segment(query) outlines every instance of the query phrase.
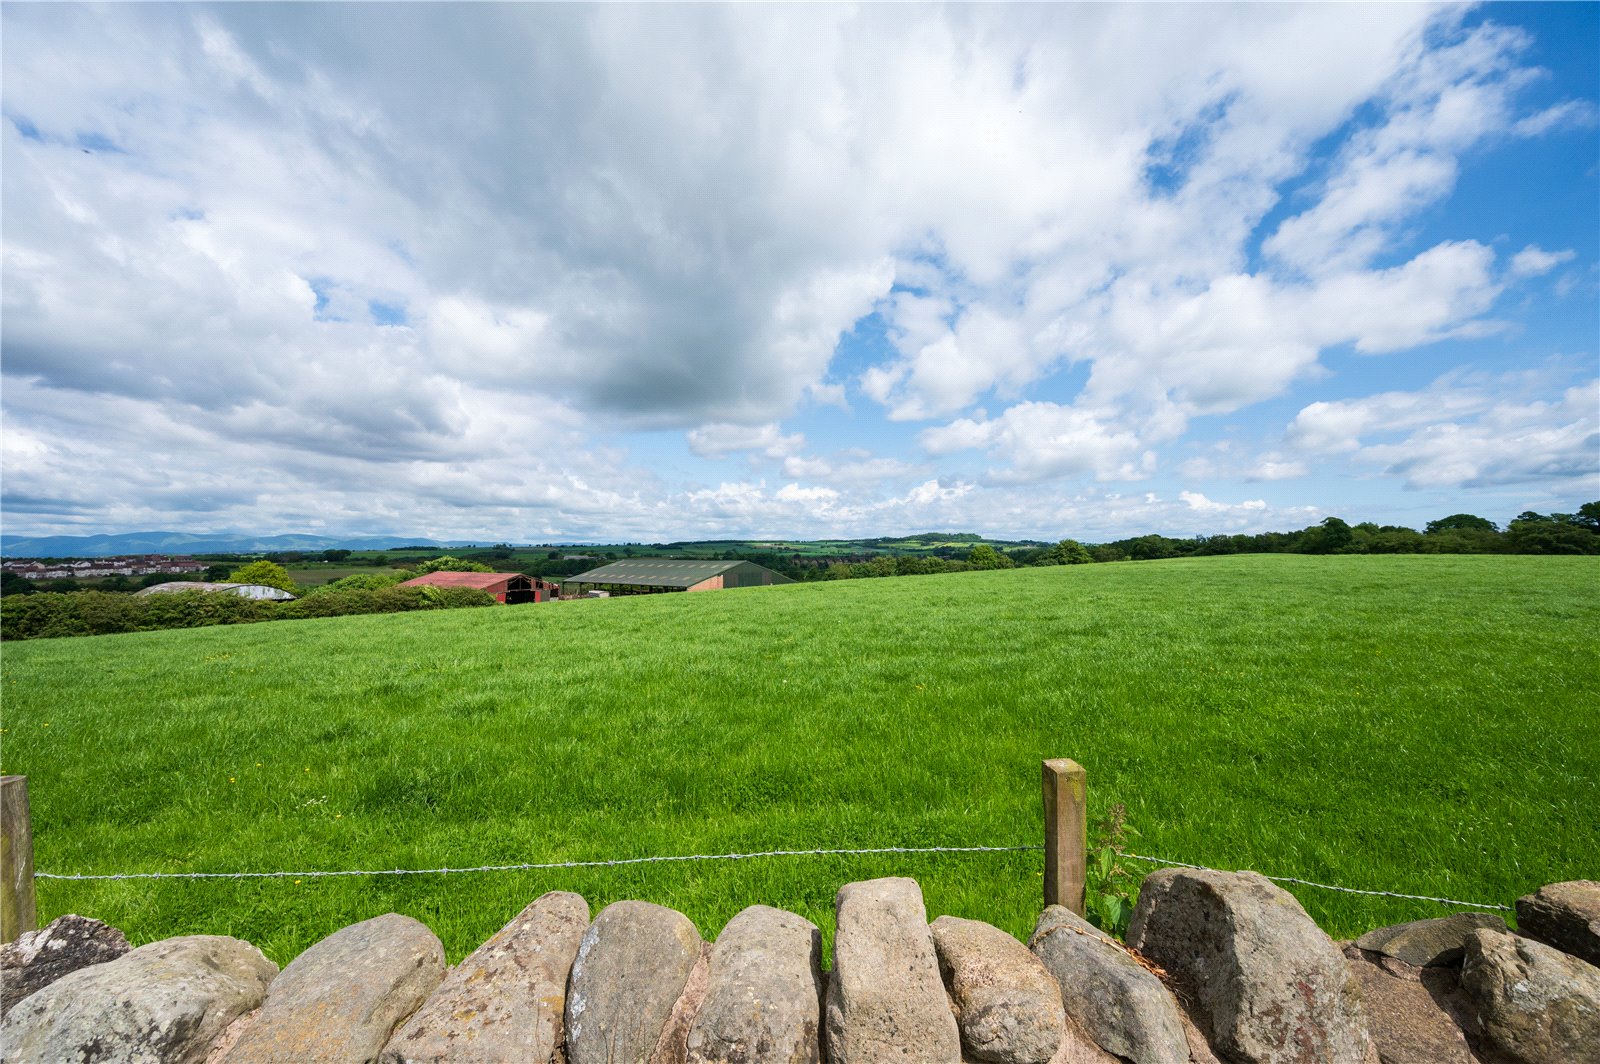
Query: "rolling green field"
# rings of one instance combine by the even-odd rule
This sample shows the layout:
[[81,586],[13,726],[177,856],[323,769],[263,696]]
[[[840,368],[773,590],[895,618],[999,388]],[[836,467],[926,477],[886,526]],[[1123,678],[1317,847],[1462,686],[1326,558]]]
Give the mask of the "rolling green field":
[[[1089,768],[1092,811],[1125,802],[1140,854],[1369,888],[1505,903],[1547,881],[1600,877],[1600,564],[1595,558],[1472,556],[1305,557],[1281,555],[1045,568],[39,641],[4,646],[0,765],[28,776],[41,872],[371,870],[787,849],[1039,843],[1039,760],[1072,756]],[[254,941],[281,963],[338,926],[393,910],[425,920],[458,960],[543,890],[579,890],[594,907],[632,896],[680,908],[710,937],[746,903],[789,907],[830,930],[833,893],[845,881],[902,873],[922,882],[930,913],[981,917],[1024,937],[1040,907],[1041,854],[1007,854],[792,857],[569,870],[323,879],[38,883],[41,921],[71,910],[105,919],[139,942],[178,933],[228,933]],[[1445,911],[1430,904],[1295,889],[1308,911],[1334,935]]]

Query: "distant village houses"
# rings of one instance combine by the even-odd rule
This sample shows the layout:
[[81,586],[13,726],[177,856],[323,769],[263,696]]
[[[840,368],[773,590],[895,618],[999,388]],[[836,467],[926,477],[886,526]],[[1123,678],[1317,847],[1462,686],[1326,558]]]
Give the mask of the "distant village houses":
[[87,579],[116,576],[137,576],[153,574],[183,575],[204,572],[209,566],[188,556],[172,557],[156,554],[146,554],[48,563],[33,559],[13,559],[0,562],[0,570],[33,580],[75,578]]

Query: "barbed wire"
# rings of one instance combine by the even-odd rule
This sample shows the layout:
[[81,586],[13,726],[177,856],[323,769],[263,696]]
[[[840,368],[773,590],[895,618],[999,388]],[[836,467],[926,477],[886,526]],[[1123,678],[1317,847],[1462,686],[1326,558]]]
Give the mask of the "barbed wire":
[[[736,853],[651,856],[630,858],[488,865],[456,868],[280,871],[264,872],[159,872],[92,874],[61,874],[35,871],[34,878],[64,881],[101,881],[175,879],[286,879],[479,873],[629,866],[643,864],[719,860],[744,860],[780,857],[832,856],[863,856],[893,854],[948,854],[1044,851],[1043,845],[1014,845],[1010,846],[923,847],[892,847],[841,849],[778,850]],[[1269,880],[1349,894],[1427,901],[1441,904],[1511,912],[1511,906],[1397,892],[1361,889],[1321,883],[1295,877],[1264,875]],[[1220,871],[1206,866],[1125,852],[1120,856],[1148,863],[1199,870]]]
[[60,874],[35,872],[35,878],[63,880],[200,879],[302,878],[390,875],[418,875],[543,870],[596,867],[612,867],[653,863],[717,860],[742,860],[775,857],[900,854],[1003,852],[1041,851],[1042,845],[1022,846],[922,847],[894,847],[847,849],[779,850],[743,853],[649,856],[632,858],[495,865],[455,868],[270,872],[159,872],[104,874]]
[[[1290,883],[1327,890],[1358,895],[1390,897],[1412,900],[1430,901],[1443,904],[1504,911],[1509,912],[1514,911],[1511,906],[1489,903],[1482,903],[1438,897],[1409,894],[1386,891],[1367,890],[1320,883],[1294,877],[1263,875],[1266,879],[1282,883]],[[1204,866],[1123,852],[1123,857],[1157,864],[1200,870],[1217,871]]]

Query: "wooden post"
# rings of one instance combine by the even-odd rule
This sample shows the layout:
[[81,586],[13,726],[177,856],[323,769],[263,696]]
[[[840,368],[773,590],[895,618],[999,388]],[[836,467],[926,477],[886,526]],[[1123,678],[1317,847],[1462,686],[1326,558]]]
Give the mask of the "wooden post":
[[1081,916],[1085,915],[1086,867],[1086,770],[1072,759],[1057,759],[1043,761],[1043,800],[1045,833],[1044,904],[1061,904]]
[[18,775],[0,776],[0,944],[13,942],[21,933],[37,929],[32,837],[26,777]]

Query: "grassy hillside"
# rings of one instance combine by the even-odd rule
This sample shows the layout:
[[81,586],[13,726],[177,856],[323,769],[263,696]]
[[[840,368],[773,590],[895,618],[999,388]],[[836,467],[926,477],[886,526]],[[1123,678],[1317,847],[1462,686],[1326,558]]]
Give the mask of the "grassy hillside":
[[[39,870],[61,872],[389,869],[755,850],[1039,842],[1039,760],[1070,755],[1089,767],[1092,806],[1125,801],[1141,853],[1363,887],[1504,903],[1546,881],[1600,875],[1600,563],[1584,558],[1260,556],[1006,571],[7,644],[3,658],[3,771],[29,775]],[[430,923],[458,959],[542,890],[578,889],[596,906],[634,896],[681,908],[709,935],[751,901],[788,907],[829,928],[834,889],[848,880],[905,873],[922,881],[931,911],[986,918],[1022,936],[1039,908],[1041,855],[1029,854],[770,859],[570,871],[309,880],[39,883],[42,920],[70,910],[107,919],[139,942],[179,932],[236,933],[283,961],[342,924],[396,909]],[[1335,935],[1441,911],[1430,905],[1296,889],[1309,911]]]

